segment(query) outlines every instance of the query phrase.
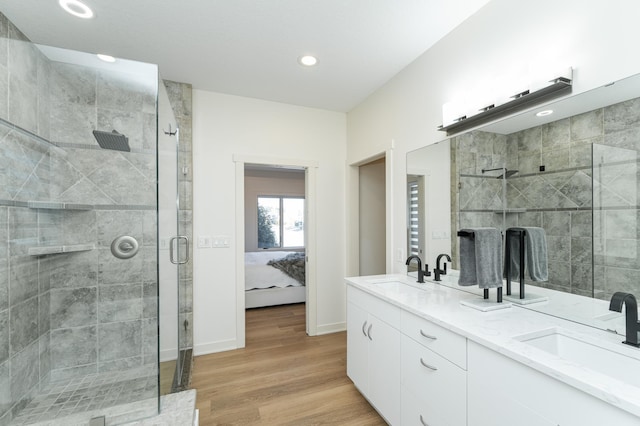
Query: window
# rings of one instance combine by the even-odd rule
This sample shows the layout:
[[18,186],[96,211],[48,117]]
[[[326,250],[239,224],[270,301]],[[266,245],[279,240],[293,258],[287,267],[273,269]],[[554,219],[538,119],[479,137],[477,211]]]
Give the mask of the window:
[[304,247],[304,198],[297,197],[260,196],[258,199],[258,248],[285,248]]
[[424,192],[424,176],[419,176],[407,175],[407,199],[408,203],[407,234],[408,248],[407,252],[409,256],[414,255],[423,256],[425,249],[425,244],[424,237],[426,229],[424,202],[425,197]]

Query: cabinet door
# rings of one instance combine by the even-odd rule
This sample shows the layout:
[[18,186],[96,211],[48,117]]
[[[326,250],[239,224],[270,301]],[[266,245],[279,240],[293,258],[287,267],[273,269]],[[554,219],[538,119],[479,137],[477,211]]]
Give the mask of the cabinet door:
[[600,426],[604,425],[627,426],[637,426],[640,422],[639,418],[614,406],[554,379],[480,345],[468,342],[468,426],[513,426],[514,424],[526,426]]
[[368,392],[368,350],[369,340],[365,329],[370,325],[368,321],[368,314],[362,309],[352,303],[347,303],[347,374],[361,392],[366,396]]
[[451,426],[466,426],[467,388],[466,371],[410,338],[403,335],[402,340],[402,376],[403,396],[411,393],[420,399],[419,410],[410,414],[414,408],[403,400],[403,417],[406,412],[413,420],[422,418],[424,423],[430,426],[446,425]]
[[400,389],[401,335],[399,331],[370,314],[369,319],[372,328],[367,328],[369,339],[369,399],[383,417],[392,425],[399,425],[401,408],[400,399]]
[[436,413],[425,408],[425,397],[417,395],[412,391],[403,386],[401,397],[402,411],[401,416],[403,425],[428,426],[451,426],[452,424],[449,419],[441,417]]

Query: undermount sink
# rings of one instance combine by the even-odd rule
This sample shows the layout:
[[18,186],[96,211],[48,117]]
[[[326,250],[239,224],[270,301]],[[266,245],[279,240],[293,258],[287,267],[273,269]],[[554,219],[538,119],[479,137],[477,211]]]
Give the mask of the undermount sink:
[[561,328],[552,328],[516,337],[517,340],[588,369],[608,376],[640,388],[640,349],[629,347],[621,343],[615,344],[610,342],[576,334]]
[[607,312],[607,313],[600,315],[596,316],[595,319],[600,321],[604,321],[606,322],[614,320],[614,321],[622,319],[623,322],[625,318],[625,313],[613,312]]
[[401,288],[401,286],[406,286],[407,284],[398,281],[381,279],[375,279],[371,280],[367,280],[368,283],[373,284],[377,287],[380,288],[387,290],[397,290]]

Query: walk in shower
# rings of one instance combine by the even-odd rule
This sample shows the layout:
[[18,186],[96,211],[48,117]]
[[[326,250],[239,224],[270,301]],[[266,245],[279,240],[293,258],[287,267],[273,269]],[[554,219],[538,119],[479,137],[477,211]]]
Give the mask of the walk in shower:
[[[87,424],[91,418],[105,416],[108,424],[117,424],[155,415],[159,409],[159,344],[166,346],[164,359],[178,358],[179,325],[178,307],[163,309],[158,293],[171,295],[167,302],[178,306],[180,265],[187,260],[188,250],[178,232],[177,165],[178,143],[175,121],[155,65],[123,60],[104,64],[93,55],[37,45],[30,42],[0,14],[4,21],[0,28],[0,80],[9,84],[0,84],[0,233],[3,243],[0,247],[0,425],[53,424]],[[159,329],[167,333],[159,343]]]

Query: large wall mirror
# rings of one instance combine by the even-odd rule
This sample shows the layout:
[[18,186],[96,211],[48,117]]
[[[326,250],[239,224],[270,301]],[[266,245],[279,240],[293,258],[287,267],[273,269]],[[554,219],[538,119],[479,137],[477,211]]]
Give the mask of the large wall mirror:
[[[459,265],[457,229],[489,226],[504,230],[513,226],[540,226],[546,231],[549,273],[548,281],[526,283],[555,290],[559,297],[540,304],[532,304],[525,307],[602,328],[624,330],[624,316],[600,317],[601,312],[575,314],[561,294],[572,294],[607,302],[615,291],[624,291],[640,296],[640,171],[638,159],[640,150],[640,75],[630,77],[591,91],[565,98],[407,153],[408,253],[419,255],[425,263],[432,264],[439,253],[451,254],[454,269]],[[541,110],[554,110],[550,115],[536,116]]]

